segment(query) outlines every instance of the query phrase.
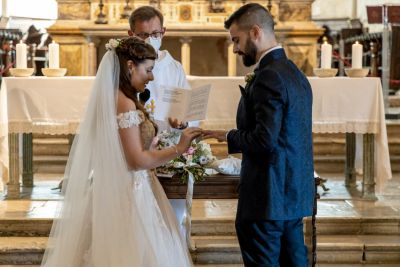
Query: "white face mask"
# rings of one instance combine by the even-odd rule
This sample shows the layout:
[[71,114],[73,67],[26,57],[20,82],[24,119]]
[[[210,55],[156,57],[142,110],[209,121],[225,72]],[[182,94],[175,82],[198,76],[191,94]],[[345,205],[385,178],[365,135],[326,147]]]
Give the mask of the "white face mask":
[[145,42],[151,45],[151,46],[156,50],[157,54],[161,46],[162,42],[162,41],[161,37],[155,38],[149,37],[145,39]]

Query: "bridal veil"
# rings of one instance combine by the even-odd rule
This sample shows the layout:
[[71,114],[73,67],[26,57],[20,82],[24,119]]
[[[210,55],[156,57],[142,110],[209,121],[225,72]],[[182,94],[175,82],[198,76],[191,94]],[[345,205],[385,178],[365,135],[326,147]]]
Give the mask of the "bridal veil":
[[119,79],[119,65],[118,58],[114,51],[108,51],[103,57],[96,76],[84,118],[80,126],[69,157],[65,173],[63,190],[64,200],[60,202],[50,236],[48,245],[41,266],[60,267],[78,267],[85,266],[106,267],[159,266],[156,262],[152,263],[150,259],[155,259],[157,252],[149,245],[143,223],[134,216],[140,216],[140,208],[132,200],[132,174],[128,170],[119,137],[116,116],[116,101]]

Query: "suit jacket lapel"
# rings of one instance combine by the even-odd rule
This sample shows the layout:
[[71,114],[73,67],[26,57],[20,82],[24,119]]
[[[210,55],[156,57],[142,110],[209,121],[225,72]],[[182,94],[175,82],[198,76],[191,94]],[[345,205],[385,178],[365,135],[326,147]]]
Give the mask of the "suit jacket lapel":
[[239,85],[239,88],[241,92],[242,97],[246,97],[246,95],[247,83],[245,89],[243,86]]

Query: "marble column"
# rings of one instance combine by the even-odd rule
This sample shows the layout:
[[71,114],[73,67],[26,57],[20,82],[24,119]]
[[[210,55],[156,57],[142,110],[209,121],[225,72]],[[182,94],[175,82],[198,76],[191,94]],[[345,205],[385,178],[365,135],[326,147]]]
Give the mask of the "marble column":
[[374,156],[375,158],[374,150],[374,146],[375,134],[364,134],[363,137],[363,172],[364,178],[363,176],[362,197],[363,199],[372,200],[377,200],[375,193],[375,176],[374,167],[375,169],[374,163],[375,165]]
[[345,183],[346,187],[356,187],[356,172],[355,165],[356,145],[356,138],[355,133],[346,133],[346,152],[345,179]]
[[182,42],[181,49],[181,62],[186,75],[190,75],[190,42],[192,41],[191,37],[182,37],[180,40],[181,44]]
[[24,133],[23,136],[23,165],[22,182],[24,187],[33,187],[33,146],[32,133]]
[[227,40],[228,47],[227,45],[227,49],[228,67],[228,76],[236,76],[237,74],[237,57],[235,53],[234,55],[233,48],[234,44],[233,43],[230,39],[229,37]]
[[97,48],[100,42],[100,39],[96,37],[89,36],[87,37],[88,45],[88,66],[87,72],[89,76],[94,76],[96,75],[97,67]]
[[7,198],[10,199],[18,199],[20,196],[20,184],[19,161],[19,134],[15,133],[10,133],[9,136],[9,181],[7,185]]

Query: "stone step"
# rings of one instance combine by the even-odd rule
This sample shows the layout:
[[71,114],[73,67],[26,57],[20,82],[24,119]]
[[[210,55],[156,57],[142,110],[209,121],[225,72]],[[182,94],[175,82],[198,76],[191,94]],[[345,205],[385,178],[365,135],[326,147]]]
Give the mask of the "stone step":
[[66,164],[68,159],[68,156],[64,155],[34,155],[33,160],[33,168],[35,173],[60,173],[60,174],[64,173]]
[[[53,156],[42,155],[38,156],[34,156],[34,172],[45,173],[64,173],[67,160],[69,156],[63,156],[57,155]],[[315,171],[323,173],[344,173],[345,163],[345,159],[344,155],[315,155],[314,158]],[[391,166],[393,172],[400,172],[400,155],[398,156],[391,156]]]
[[[315,170],[319,173],[344,173],[345,167],[345,156],[343,155],[314,155],[314,166]],[[400,172],[400,155],[391,156],[393,155],[390,156],[391,166],[392,172]]]
[[388,98],[388,102],[390,107],[400,107],[400,95],[389,95]]
[[[386,217],[384,218],[367,218],[325,217],[317,218],[317,235],[396,235],[400,236],[400,217]],[[38,218],[32,218],[28,219],[0,219],[0,236],[23,236],[27,237],[34,236],[48,236],[50,232],[53,220],[50,218],[36,219]],[[235,218],[233,216],[230,218],[219,219],[201,218],[192,218],[192,236],[236,236],[234,222]],[[311,224],[311,218],[304,218],[305,234],[309,235],[308,229]]]
[[397,156],[392,156],[390,157],[391,165],[392,172],[400,172],[400,155],[395,155]]
[[[317,262],[320,263],[350,264],[375,263],[400,263],[400,236],[364,236],[361,235],[357,236],[322,236],[317,239]],[[196,245],[196,250],[193,255],[194,262],[200,264],[237,264],[242,262],[239,246],[236,237],[232,236],[204,236],[202,237],[194,237],[193,239]]]
[[[364,264],[352,264],[351,267],[399,267],[398,263],[392,264],[370,264],[366,263]],[[244,265],[242,264],[195,264],[195,267],[244,267]],[[349,267],[349,265],[347,264],[334,264],[322,263],[318,264],[317,262],[316,267]],[[11,267],[27,267],[25,266],[8,266]],[[37,267],[35,266],[27,266],[30,267]]]
[[345,167],[345,156],[339,155],[314,155],[314,168],[316,172],[321,173],[344,173]]
[[[389,150],[391,155],[400,155],[400,138],[396,138],[393,142],[389,144]],[[400,137],[400,132],[399,135]]]
[[0,237],[0,264],[21,264],[25,265],[32,264],[40,264],[43,254],[45,250],[48,237]]
[[[390,264],[400,263],[400,237],[396,236],[328,236],[318,238],[317,243],[317,263],[344,264],[376,264],[381,263]],[[242,260],[239,246],[236,237],[230,236],[222,236],[220,237],[194,237],[196,247],[196,251],[192,253],[194,263],[210,266],[208,264],[241,264]],[[0,264],[21,264],[25,265],[30,264],[40,264],[41,259],[45,249],[47,241],[47,237],[0,237]]]
[[67,156],[69,153],[70,147],[68,139],[58,138],[48,138],[44,139],[33,139],[33,154],[36,155],[49,155],[53,156],[54,155]]
[[49,235],[52,226],[53,220],[51,219],[0,219],[0,236],[4,237],[8,236],[9,237],[44,237]]
[[35,139],[41,139],[58,138],[67,139],[71,136],[70,135],[64,134],[59,134],[55,135],[51,134],[35,133],[33,135],[34,140]]
[[[193,266],[198,267],[244,267],[244,265],[242,264],[196,264]],[[370,264],[367,263],[363,264],[352,264],[351,267],[396,267],[400,266],[396,263],[397,264]],[[326,264],[322,263],[320,264],[316,264],[316,267],[348,267],[348,264]],[[0,267],[40,267],[40,265],[4,265],[0,264]]]
[[[400,217],[387,218],[327,218],[323,217],[317,219],[316,227],[317,231],[317,235],[396,235],[400,236]],[[232,236],[236,235],[234,218],[226,219],[198,219],[194,218],[192,221],[192,236]],[[311,235],[309,231],[311,224],[311,218],[305,218],[304,223],[305,235]]]
[[202,237],[193,237],[193,241],[195,242],[196,250],[192,255],[193,262],[199,264],[235,264],[242,263],[242,258],[238,242],[236,236],[204,236]]

